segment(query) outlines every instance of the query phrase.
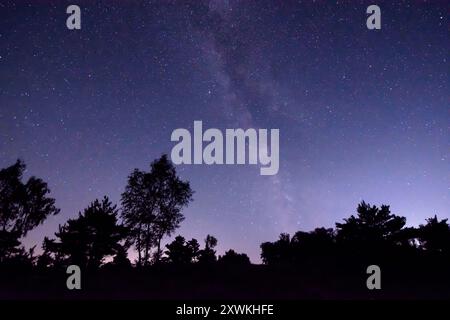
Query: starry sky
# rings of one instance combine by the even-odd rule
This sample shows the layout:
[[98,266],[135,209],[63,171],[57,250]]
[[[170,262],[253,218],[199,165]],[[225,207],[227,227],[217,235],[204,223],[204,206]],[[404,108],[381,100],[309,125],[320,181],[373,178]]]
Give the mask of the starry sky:
[[[47,181],[61,211],[27,236],[24,243],[40,247],[44,235],[52,236],[58,226],[87,206],[93,199],[107,195],[118,205],[128,176],[134,168],[148,170],[150,162],[173,147],[170,136],[177,127],[192,130],[194,120],[203,120],[203,128],[276,128],[280,130],[280,170],[276,176],[261,176],[256,165],[179,165],[177,170],[182,178],[189,180],[195,192],[194,201],[184,212],[186,218],[177,234],[202,240],[209,233],[218,237],[218,254],[230,248],[247,253],[253,262],[259,262],[260,242],[275,240],[281,232],[293,232],[322,226],[333,227],[334,223],[354,213],[357,203],[363,199],[376,205],[390,204],[393,213],[406,216],[410,225],[418,225],[434,214],[442,218],[449,217],[450,161],[449,2],[445,1],[187,1],[7,1],[0,3],[0,167],[6,167],[21,157],[28,166],[26,175],[35,175]],[[381,7],[381,30],[367,30],[366,9],[372,3]],[[81,30],[68,30],[66,8],[70,3],[81,6]]]

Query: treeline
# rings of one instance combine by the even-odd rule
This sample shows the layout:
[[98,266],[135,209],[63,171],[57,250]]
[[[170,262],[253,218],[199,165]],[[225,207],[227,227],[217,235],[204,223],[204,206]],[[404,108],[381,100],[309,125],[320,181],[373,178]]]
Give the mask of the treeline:
[[357,216],[352,215],[341,223],[336,223],[336,228],[317,228],[310,232],[297,231],[292,237],[288,234],[282,233],[277,241],[261,243],[261,257],[264,263],[272,265],[281,264],[298,264],[308,262],[321,262],[324,266],[328,262],[337,260],[382,261],[408,259],[413,258],[425,260],[435,258],[450,259],[450,227],[446,219],[440,220],[435,216],[426,220],[426,223],[416,227],[406,227],[406,218],[391,213],[389,206],[384,205],[380,207],[372,206],[362,201],[357,208]]
[[127,253],[132,247],[137,254],[136,267],[162,263],[183,264],[196,263],[205,264],[217,262],[228,263],[249,264],[251,260],[244,254],[239,254],[232,250],[227,251],[224,256],[216,256],[217,239],[210,235],[206,235],[204,247],[200,248],[199,240],[193,239],[187,241],[181,236],[177,236],[172,242],[166,245],[166,249],[160,248],[163,237],[172,235],[184,219],[182,211],[193,199],[193,192],[188,182],[180,179],[177,175],[174,167],[165,154],[162,157],[152,162],[148,172],[136,169],[129,175],[127,184],[121,198],[121,210],[105,196],[102,200],[96,199],[75,218],[70,219],[63,225],[59,226],[54,238],[45,237],[42,246],[42,255],[34,256],[35,246],[28,251],[21,245],[21,240],[33,229],[44,222],[48,216],[57,215],[60,211],[55,205],[55,200],[49,196],[50,191],[46,183],[33,176],[23,183],[23,174],[26,168],[25,164],[19,159],[15,164],[0,171],[0,267],[12,268],[35,267],[39,269],[58,268],[73,264],[94,271],[105,265],[120,267],[132,267]]
[[[248,255],[229,250],[222,256],[216,257],[217,238],[207,234],[202,249],[198,240],[178,236],[163,248],[161,244],[164,237],[171,237],[184,219],[182,211],[194,198],[189,182],[179,179],[172,164],[165,155],[151,163],[149,172],[136,169],[129,175],[127,184],[121,198],[120,209],[106,197],[95,200],[76,217],[68,220],[64,225],[60,225],[52,238],[45,237],[42,246],[42,254],[36,257],[33,249],[25,250],[21,242],[28,232],[44,222],[48,216],[57,215],[60,211],[55,205],[55,199],[51,198],[49,188],[43,180],[33,176],[23,183],[25,164],[19,160],[11,166],[0,170],[0,268],[32,268],[48,270],[74,264],[86,269],[95,270],[104,267],[126,268],[168,264],[178,265],[203,264],[250,265]],[[283,233],[277,241],[261,243],[261,258],[265,265],[294,265],[311,263],[316,266],[324,266],[336,259],[356,259],[428,257],[450,259],[450,227],[446,219],[440,220],[434,216],[418,227],[406,227],[406,218],[391,213],[389,206],[376,207],[363,202],[358,205],[356,216],[352,215],[334,228],[318,228],[310,232],[299,231],[292,236]],[[136,252],[137,258],[132,265],[127,253],[131,247]]]

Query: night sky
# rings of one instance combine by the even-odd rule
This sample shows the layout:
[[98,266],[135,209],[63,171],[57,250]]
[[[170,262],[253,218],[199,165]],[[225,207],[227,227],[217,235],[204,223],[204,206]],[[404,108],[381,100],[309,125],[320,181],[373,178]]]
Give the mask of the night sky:
[[[35,175],[47,181],[61,213],[30,233],[24,243],[40,247],[44,235],[52,236],[59,224],[74,216],[96,198],[107,195],[118,205],[128,176],[134,168],[148,170],[150,162],[164,153],[169,154],[175,143],[170,141],[171,132],[179,127],[192,130],[194,120],[203,120],[203,128],[276,128],[280,130],[280,170],[276,176],[260,176],[259,165],[179,165],[177,170],[182,178],[189,180],[195,193],[193,202],[184,212],[186,219],[176,234],[203,240],[208,233],[219,238],[218,253],[230,248],[247,253],[254,262],[259,262],[260,242],[275,240],[281,232],[293,232],[322,226],[333,227],[335,222],[355,213],[356,205],[363,199],[376,205],[390,204],[393,213],[407,217],[408,225],[419,225],[429,216],[450,217],[450,160],[449,1],[327,1],[190,1],[82,1],[66,1],[2,2],[0,6],[0,167],[6,167],[21,157],[28,166],[27,175]],[[66,25],[66,6],[77,3],[82,9],[81,30],[67,30]],[[371,3],[381,6],[381,30],[367,30],[366,9]]]

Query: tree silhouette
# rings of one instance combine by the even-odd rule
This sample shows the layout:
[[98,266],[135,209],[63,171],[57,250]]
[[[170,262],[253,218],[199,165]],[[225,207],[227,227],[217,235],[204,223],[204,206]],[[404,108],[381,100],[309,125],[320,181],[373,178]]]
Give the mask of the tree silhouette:
[[333,247],[335,242],[335,237],[334,230],[330,228],[317,228],[310,232],[299,231],[295,233],[291,240],[294,246],[299,246],[306,250],[313,251],[320,251],[322,252],[327,251]]
[[286,263],[292,261],[291,250],[290,235],[286,233],[282,233],[277,241],[273,243],[269,242],[265,242],[261,244],[261,258],[264,264],[269,264]]
[[198,259],[200,263],[211,263],[216,262],[217,258],[216,256],[216,252],[214,249],[217,245],[217,239],[213,236],[208,234],[205,239],[205,248],[199,251],[199,257]]
[[290,253],[292,261],[301,262],[313,258],[329,256],[336,248],[336,244],[335,233],[333,229],[329,228],[325,228],[317,228],[310,232],[306,232],[300,231],[296,232],[292,238],[291,243],[291,253]]
[[25,237],[29,231],[41,224],[48,216],[58,214],[60,210],[55,207],[55,199],[48,197],[50,191],[46,183],[40,179],[33,176],[28,179],[26,183],[22,183],[23,174],[27,166],[21,160],[17,160],[15,164],[0,171],[0,262],[4,259],[21,251],[16,247],[20,245],[20,238]]
[[46,237],[45,237],[42,245],[43,251],[43,252],[37,259],[36,267],[40,270],[44,270],[52,268],[59,264],[56,263],[55,258],[52,257],[52,253],[53,251],[48,250],[48,244],[51,240]]
[[237,253],[232,249],[228,250],[228,252],[227,250],[223,256],[219,256],[218,261],[220,263],[227,265],[242,266],[246,265],[250,265],[250,261],[249,257],[244,253],[240,253],[242,254]]
[[193,238],[186,243],[186,245],[190,253],[191,257],[191,262],[198,262],[198,259],[200,251],[200,246],[197,240]]
[[198,255],[199,249],[199,245],[197,239],[191,239],[190,241],[186,242],[184,237],[179,235],[171,243],[166,245],[167,250],[165,253],[167,257],[168,262],[176,264],[188,264],[196,261]]
[[35,264],[38,258],[34,255],[35,245],[33,247],[27,250],[24,247],[20,247],[15,250],[13,255],[9,256],[7,260],[2,262],[3,266],[5,266],[11,270],[13,270],[16,272],[26,272],[31,270]]
[[391,214],[390,207],[384,204],[380,208],[376,207],[362,201],[357,208],[358,213],[356,217],[352,215],[348,219],[344,219],[345,223],[336,223],[337,234],[336,239],[340,244],[354,248],[364,248],[364,250],[371,248],[381,249],[391,246],[395,243],[396,236],[401,232],[406,223],[406,218]]
[[131,268],[131,263],[127,256],[127,252],[124,246],[119,246],[116,251],[116,254],[112,262],[112,264],[114,267],[123,268],[121,269],[127,268]]
[[427,223],[424,225],[420,225],[419,228],[418,237],[422,248],[428,251],[438,253],[450,253],[450,227],[448,223],[447,224],[448,219],[444,219],[439,221],[436,215],[434,217],[427,219]]
[[135,246],[138,253],[138,265],[149,262],[151,249],[156,245],[155,262],[159,261],[161,257],[161,240],[165,235],[169,236],[178,228],[184,217],[181,211],[183,207],[187,206],[192,199],[193,192],[190,187],[189,182],[183,181],[176,175],[175,168],[164,154],[161,158],[152,162],[150,172],[145,172],[135,169],[129,177],[125,191],[122,195],[122,218],[125,224],[131,231],[129,239]]
[[0,230],[0,263],[2,263],[5,259],[9,259],[14,255],[18,253],[20,249],[18,248],[20,244],[19,238],[20,238],[19,234],[16,232],[8,231],[4,230]]
[[44,244],[44,251],[55,253],[55,260],[64,261],[70,264],[74,264],[91,269],[96,269],[102,264],[105,257],[114,255],[123,250],[121,242],[126,236],[126,228],[117,224],[117,218],[118,212],[115,205],[112,205],[108,198],[105,196],[101,202],[97,199],[93,202],[75,219],[69,219],[65,225],[59,227],[59,231],[55,234],[59,241],[45,239]]
[[179,235],[179,236],[175,237],[175,240],[169,244],[166,245],[167,251],[165,252],[168,258],[168,259],[171,263],[180,264],[185,264],[190,263],[190,257],[187,249],[185,243],[185,238]]

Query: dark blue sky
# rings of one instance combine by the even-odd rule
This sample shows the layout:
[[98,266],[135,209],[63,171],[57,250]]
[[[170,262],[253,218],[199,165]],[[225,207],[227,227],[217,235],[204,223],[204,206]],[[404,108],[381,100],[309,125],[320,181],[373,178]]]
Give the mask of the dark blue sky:
[[[407,217],[409,225],[417,225],[432,215],[449,218],[450,110],[449,56],[450,48],[448,1],[282,1],[159,1],[35,1],[32,6],[23,1],[3,1],[0,5],[0,168],[10,165],[20,156],[28,166],[28,172],[47,181],[62,212],[28,235],[27,244],[40,244],[44,235],[53,235],[59,225],[74,216],[96,198],[107,195],[118,204],[128,175],[134,168],[147,169],[152,160],[171,150],[170,135],[175,128],[192,128],[194,120],[202,120],[204,128],[280,128],[280,170],[276,176],[260,176],[258,166],[177,166],[181,177],[190,181],[195,192],[195,201],[184,211],[186,219],[177,233],[202,240],[209,232],[219,239],[219,253],[229,248],[248,253],[253,261],[259,261],[259,243],[275,240],[279,233],[310,229],[320,226],[333,227],[334,223],[354,213],[357,203],[363,199],[376,205],[390,204],[393,212]],[[82,8],[82,29],[74,32],[66,28],[66,6],[77,3]],[[371,3],[381,6],[382,28],[374,32],[366,28],[366,9]]]

